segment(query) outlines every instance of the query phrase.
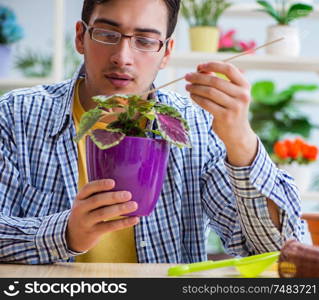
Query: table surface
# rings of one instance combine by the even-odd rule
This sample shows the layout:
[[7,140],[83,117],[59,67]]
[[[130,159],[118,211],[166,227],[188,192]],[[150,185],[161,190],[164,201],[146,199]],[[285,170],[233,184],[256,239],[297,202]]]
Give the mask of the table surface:
[[[174,266],[174,264],[149,264],[127,263],[56,263],[51,265],[31,265],[9,264],[0,264],[0,278],[21,278],[25,277],[40,278],[101,278],[139,278],[171,277],[166,274],[169,267]],[[230,277],[232,278],[241,277],[238,271],[232,267],[211,270],[186,274],[180,277],[194,278],[198,278],[202,277],[207,278],[225,278]],[[271,278],[278,277],[277,271],[272,268],[265,271],[258,277]]]

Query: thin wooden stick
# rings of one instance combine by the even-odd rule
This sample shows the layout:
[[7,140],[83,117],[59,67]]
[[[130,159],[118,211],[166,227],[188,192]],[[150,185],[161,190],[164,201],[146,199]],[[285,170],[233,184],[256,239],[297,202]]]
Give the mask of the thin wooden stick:
[[[237,58],[241,56],[247,55],[252,53],[260,49],[283,40],[284,38],[285,37],[281,37],[281,38],[271,41],[253,49],[247,50],[236,55],[230,57],[221,61],[225,62],[228,62]],[[178,78],[161,86],[150,90],[140,95],[142,96],[150,94],[155,92],[160,89],[179,81],[184,79],[186,77],[185,76]]]

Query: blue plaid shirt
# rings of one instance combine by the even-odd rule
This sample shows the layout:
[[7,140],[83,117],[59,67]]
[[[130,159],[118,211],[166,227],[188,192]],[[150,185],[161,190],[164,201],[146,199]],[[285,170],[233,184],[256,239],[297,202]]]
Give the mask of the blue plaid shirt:
[[[229,254],[242,256],[280,249],[285,240],[292,238],[300,239],[303,230],[300,218],[300,199],[292,178],[274,166],[260,142],[257,155],[251,166],[243,167],[233,167],[225,162],[226,154],[224,145],[211,129],[212,116],[188,99],[171,92],[159,91],[156,95],[158,101],[176,107],[191,126],[192,149],[180,149],[173,146],[171,150],[167,174],[160,198],[153,213],[147,217],[142,217],[139,224],[134,227],[138,261],[142,263],[185,263],[207,260],[206,245],[208,229],[212,228],[220,237],[226,250]],[[63,261],[73,261],[76,253],[67,248],[65,236],[67,222],[72,203],[77,193],[78,171],[78,160],[77,146],[72,139],[75,135],[75,128],[72,118],[72,104],[74,85],[77,78],[77,73],[73,79],[54,85],[46,85],[12,91],[0,98],[0,261],[34,264],[42,264]],[[280,209],[281,231],[275,227],[269,217],[266,198],[273,200]]]

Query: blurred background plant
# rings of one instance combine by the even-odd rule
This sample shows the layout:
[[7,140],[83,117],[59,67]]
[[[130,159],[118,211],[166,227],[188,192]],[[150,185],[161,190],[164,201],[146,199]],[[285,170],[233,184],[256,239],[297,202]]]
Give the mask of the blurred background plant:
[[21,50],[16,54],[15,61],[15,68],[19,70],[25,77],[45,77],[49,76],[52,69],[52,56],[48,54],[41,53],[30,48],[25,48],[27,49]]
[[219,19],[226,9],[227,9],[233,4],[229,1],[225,0],[182,0],[181,5],[181,12],[183,16],[191,27],[200,26],[211,26],[216,27],[218,23]]
[[284,138],[287,134],[298,135],[308,139],[313,128],[318,128],[318,125],[313,123],[305,113],[301,112],[296,103],[296,93],[301,91],[310,92],[317,90],[319,86],[312,84],[305,85],[299,84],[294,84],[280,91],[276,91],[276,86],[274,82],[270,81],[258,81],[252,85],[252,102],[250,108],[250,121],[253,129],[260,138],[269,154],[273,154],[273,146],[275,142]]
[[17,23],[16,15],[15,15],[14,11],[9,8],[2,5],[0,5],[0,44],[5,45],[11,44],[16,42],[22,39],[24,35],[22,27]]
[[218,48],[218,52],[240,52],[247,51],[256,47],[256,42],[252,40],[247,42],[242,40],[240,40],[235,37],[236,33],[236,29],[232,29],[224,33],[220,32],[219,44]]
[[262,6],[261,12],[262,10],[276,20],[277,24],[285,25],[289,25],[290,23],[298,18],[307,17],[313,10],[313,6],[305,3],[297,3],[290,0],[282,0],[268,1],[258,0],[257,3]]
[[208,52],[213,53],[218,51],[219,35],[219,28],[217,27],[219,19],[226,9],[227,9],[233,4],[226,0],[182,0],[181,5],[181,13],[184,18],[189,25],[189,32],[191,51]]
[[[19,70],[25,77],[46,77],[50,76],[52,69],[52,54],[39,53],[38,51],[28,48],[18,52],[15,58],[15,68]],[[70,34],[67,34],[65,41],[65,62],[64,66],[65,74],[65,78],[70,78],[81,63],[81,58],[75,51],[73,43],[73,39]]]

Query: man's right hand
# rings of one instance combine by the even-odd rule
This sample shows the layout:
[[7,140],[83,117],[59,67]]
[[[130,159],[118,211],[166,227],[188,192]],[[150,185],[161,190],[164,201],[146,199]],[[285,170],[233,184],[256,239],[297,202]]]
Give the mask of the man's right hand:
[[137,209],[137,203],[133,201],[129,201],[132,197],[130,192],[124,191],[109,191],[116,185],[113,179],[105,179],[88,183],[82,188],[75,198],[68,221],[66,235],[67,244],[69,249],[78,252],[82,252],[91,249],[96,245],[103,234],[109,232],[118,230],[135,225],[139,222],[139,217],[126,217],[116,220],[104,221],[109,219],[133,212]]

